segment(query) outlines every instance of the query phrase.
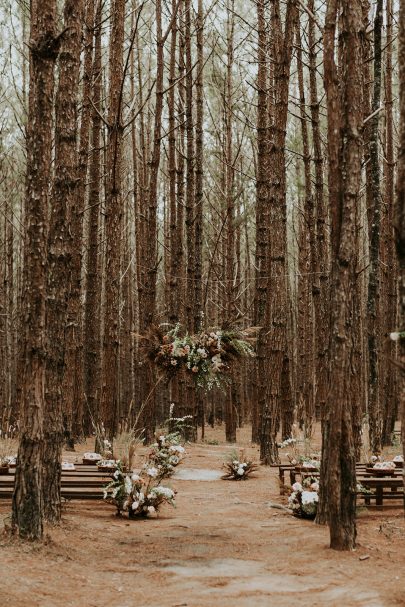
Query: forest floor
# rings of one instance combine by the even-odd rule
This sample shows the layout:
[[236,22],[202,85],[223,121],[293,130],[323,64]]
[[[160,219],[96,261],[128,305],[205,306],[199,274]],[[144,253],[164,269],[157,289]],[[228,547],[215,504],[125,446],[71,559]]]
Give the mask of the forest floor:
[[[260,467],[254,478],[240,482],[217,480],[184,480],[172,478],[170,485],[178,490],[176,510],[166,505],[158,518],[132,521],[114,516],[115,508],[105,503],[72,501],[64,507],[63,523],[59,526],[47,529],[47,539],[39,545],[21,542],[0,535],[0,607],[217,607],[268,607],[276,603],[278,607],[297,605],[301,607],[388,607],[405,604],[405,525],[403,509],[361,510],[358,520],[358,547],[354,552],[342,553],[330,550],[328,529],[294,517],[283,511],[272,507],[273,503],[285,504],[287,499],[279,496],[277,469]],[[225,457],[235,447],[225,444],[223,428],[207,428],[205,441],[187,447],[188,455],[182,464],[182,477],[214,477]],[[249,428],[239,430],[237,447],[245,447],[247,454],[258,460],[258,451],[248,442]],[[0,528],[10,514],[10,503],[2,500],[0,504]],[[76,453],[67,455],[71,460],[87,448],[80,444]]]

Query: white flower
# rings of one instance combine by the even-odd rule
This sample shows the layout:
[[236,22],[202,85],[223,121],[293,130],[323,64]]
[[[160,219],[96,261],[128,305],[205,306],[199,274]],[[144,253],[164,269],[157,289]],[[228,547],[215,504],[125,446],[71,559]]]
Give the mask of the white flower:
[[156,510],[154,506],[148,506],[148,509],[147,507],[148,512],[152,514],[152,513],[156,512]]
[[118,478],[120,475],[120,471],[118,469],[114,472],[113,476],[115,479],[119,479]]
[[400,338],[400,333],[398,332],[393,332],[389,334],[390,339],[394,341],[398,341]]
[[319,490],[319,482],[316,481],[314,482],[310,485],[311,490],[314,491],[318,492]]
[[134,501],[131,506],[132,510],[136,510],[139,506],[139,502],[138,501]]
[[151,477],[151,478],[155,478],[158,474],[158,472],[157,468],[153,467],[146,469],[146,471],[147,475]]
[[294,492],[302,491],[302,485],[299,483],[297,482],[292,485],[292,488]]
[[162,496],[166,498],[167,499],[173,499],[174,495],[174,491],[171,489],[167,487],[162,486],[158,486],[153,488],[150,493],[151,497],[158,496]]
[[237,473],[239,476],[243,476],[245,472],[244,468],[241,466],[240,466],[237,471]]
[[316,503],[319,501],[319,497],[317,492],[315,491],[303,491],[301,495],[302,505],[307,505]]
[[171,445],[169,449],[170,452],[177,453],[184,453],[185,451],[184,447],[183,447],[180,445]]
[[131,493],[132,489],[132,482],[130,477],[128,476],[126,476],[125,479],[125,491],[128,495]]
[[134,473],[133,475],[132,473],[131,480],[134,484],[135,483],[141,480],[141,478],[138,474]]

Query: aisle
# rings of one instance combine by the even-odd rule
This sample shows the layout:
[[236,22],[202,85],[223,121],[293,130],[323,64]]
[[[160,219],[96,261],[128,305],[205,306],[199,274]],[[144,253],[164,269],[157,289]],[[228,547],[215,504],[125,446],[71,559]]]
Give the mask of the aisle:
[[[405,529],[402,517],[395,513],[392,518],[404,533],[395,540],[395,555],[388,538],[377,529],[387,515],[372,515],[359,520],[359,538],[362,545],[355,553],[343,554],[327,550],[328,530],[294,518],[269,506],[269,502],[280,501],[275,470],[261,468],[254,479],[239,483],[219,480],[174,480],[170,483],[178,490],[176,510],[166,506],[159,519],[131,521],[113,516],[114,508],[104,503],[74,502],[66,508],[63,527],[51,531],[52,541],[38,550],[33,546],[6,546],[4,539],[0,546],[0,569],[2,573],[2,606],[59,607],[245,607],[293,606],[390,607],[403,604],[400,590],[404,573]],[[198,445],[189,447],[189,455],[183,465],[185,471],[219,471],[225,453],[231,449],[225,446]],[[7,511],[6,504],[0,504],[0,516]],[[369,559],[360,562],[361,555],[370,555]],[[390,596],[383,588],[390,589]]]

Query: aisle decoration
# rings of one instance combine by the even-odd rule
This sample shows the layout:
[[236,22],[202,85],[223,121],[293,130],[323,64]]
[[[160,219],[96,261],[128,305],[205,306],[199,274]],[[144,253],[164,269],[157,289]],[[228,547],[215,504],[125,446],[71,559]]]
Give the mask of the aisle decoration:
[[319,498],[319,484],[317,480],[311,476],[302,481],[302,483],[297,482],[292,485],[292,491],[288,499],[288,504],[294,516],[303,518],[314,519],[316,515]]
[[396,467],[400,468],[404,467],[404,459],[403,455],[397,455],[395,456],[394,456],[392,461],[395,463]]
[[97,465],[98,462],[102,460],[102,455],[98,453],[94,452],[87,452],[83,454],[83,464],[88,465]]
[[226,373],[230,368],[232,361],[245,357],[255,356],[253,346],[258,329],[255,327],[244,330],[240,330],[229,328],[203,330],[194,336],[187,333],[181,334],[181,329],[178,323],[173,329],[164,332],[162,327],[152,327],[146,336],[140,336],[144,343],[145,356],[160,368],[169,380],[182,369],[183,369],[193,377],[197,386],[209,391],[214,387],[221,387],[230,381]]
[[161,479],[171,476],[177,467],[186,455],[186,451],[184,447],[181,443],[181,436],[177,431],[166,435],[159,435],[156,442],[151,446],[151,450],[148,455],[147,461],[144,465],[144,470],[152,467],[156,469],[158,478]]
[[243,480],[247,480],[251,474],[257,470],[258,466],[252,461],[246,458],[243,450],[241,450],[239,456],[236,451],[233,451],[228,458],[223,464],[223,468],[225,468],[226,472],[222,477],[223,480],[234,480],[238,481]]
[[144,467],[140,473],[124,473],[121,463],[118,463],[117,470],[114,472],[112,480],[104,489],[104,499],[110,503],[115,505],[117,509],[117,515],[128,512],[128,518],[146,517],[159,512],[161,506],[166,502],[175,507],[175,493],[173,489],[160,484],[160,480],[157,469],[153,467]]

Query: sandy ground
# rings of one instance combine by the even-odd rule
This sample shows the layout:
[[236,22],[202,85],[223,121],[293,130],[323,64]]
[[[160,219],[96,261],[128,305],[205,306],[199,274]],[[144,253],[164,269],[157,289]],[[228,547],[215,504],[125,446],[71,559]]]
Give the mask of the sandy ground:
[[[402,508],[360,512],[358,520],[358,547],[354,552],[341,553],[330,550],[328,529],[293,517],[270,504],[286,502],[279,495],[276,470],[261,467],[254,477],[244,482],[171,479],[170,484],[177,489],[177,509],[165,507],[158,518],[132,521],[114,516],[115,507],[101,502],[71,502],[66,506],[61,526],[47,529],[47,541],[38,545],[11,540],[6,534],[0,537],[0,607],[143,607],[247,607],[292,606],[387,607],[405,604],[405,525]],[[182,476],[213,478],[220,471],[224,456],[233,448],[225,444],[208,444],[223,441],[223,429],[208,430],[206,442],[188,446],[188,456],[182,465]],[[248,454],[258,459],[257,450],[248,444],[248,428],[239,432],[239,444],[247,447]],[[0,521],[6,522],[11,503],[2,501],[0,505]]]

